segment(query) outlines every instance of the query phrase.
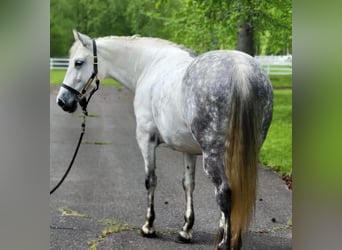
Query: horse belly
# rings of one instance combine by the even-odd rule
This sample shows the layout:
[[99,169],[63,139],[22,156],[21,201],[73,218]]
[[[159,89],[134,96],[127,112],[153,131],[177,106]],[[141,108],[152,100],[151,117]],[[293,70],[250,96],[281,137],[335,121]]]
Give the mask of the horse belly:
[[168,129],[167,130],[159,129],[160,134],[166,146],[177,151],[190,153],[191,154],[197,154],[195,155],[201,154],[201,150],[199,144],[194,139],[192,135],[192,134],[186,132],[176,127]]
[[155,123],[158,129],[159,134],[162,140],[166,145],[166,146],[178,151],[191,153],[192,154],[201,154],[201,150],[199,144],[194,138],[190,130],[183,119],[182,107],[180,106],[181,101],[177,98],[173,100],[168,96],[162,96],[153,102],[153,115]]

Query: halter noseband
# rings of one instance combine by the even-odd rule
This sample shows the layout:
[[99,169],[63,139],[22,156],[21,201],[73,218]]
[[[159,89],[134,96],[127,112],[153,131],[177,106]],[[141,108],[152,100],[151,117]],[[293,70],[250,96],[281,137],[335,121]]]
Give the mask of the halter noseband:
[[[91,97],[99,88],[99,82],[100,82],[98,78],[98,68],[97,49],[95,40],[92,40],[93,46],[93,59],[94,57],[93,66],[93,72],[87,82],[84,86],[81,91],[79,91],[63,83],[62,84],[61,86],[68,90],[76,95],[83,110],[86,115],[87,113],[86,108]],[[85,97],[85,95],[95,78],[96,80],[96,86],[91,92],[89,96],[88,101]]]

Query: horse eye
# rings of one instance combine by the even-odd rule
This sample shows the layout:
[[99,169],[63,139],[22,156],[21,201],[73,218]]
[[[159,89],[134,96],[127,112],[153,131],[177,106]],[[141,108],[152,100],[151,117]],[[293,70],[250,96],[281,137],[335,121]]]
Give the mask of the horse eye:
[[85,61],[77,60],[75,62],[75,67],[80,67],[84,62]]

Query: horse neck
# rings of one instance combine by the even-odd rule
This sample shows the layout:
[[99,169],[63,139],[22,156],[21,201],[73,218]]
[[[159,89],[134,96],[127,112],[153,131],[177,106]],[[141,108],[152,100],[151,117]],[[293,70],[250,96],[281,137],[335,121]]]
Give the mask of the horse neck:
[[[156,62],[160,61],[161,58],[165,58],[165,44],[160,45],[156,39],[125,37],[107,37],[97,41],[99,50],[99,56],[101,56],[105,62],[102,66],[98,66],[104,68],[104,78],[108,77],[118,81],[132,91],[135,92],[136,86],[140,76]],[[177,50],[184,54],[188,54],[188,53],[170,45],[170,48]]]

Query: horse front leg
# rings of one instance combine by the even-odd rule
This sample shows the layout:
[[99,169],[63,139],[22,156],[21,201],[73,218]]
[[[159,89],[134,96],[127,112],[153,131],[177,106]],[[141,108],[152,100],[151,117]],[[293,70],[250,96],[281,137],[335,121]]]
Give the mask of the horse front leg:
[[186,211],[184,216],[185,222],[176,240],[178,242],[187,243],[191,242],[192,238],[192,228],[194,224],[194,218],[195,220],[193,205],[193,193],[195,186],[195,174],[196,156],[184,153],[184,171],[183,186],[185,194],[186,206]]
[[155,134],[144,131],[143,129],[138,127],[137,130],[137,140],[144,160],[145,170],[145,186],[147,190],[147,210],[145,222],[141,229],[141,232],[144,237],[155,237],[156,233],[153,224],[155,218],[154,203],[154,193],[156,186],[157,182],[157,178],[155,174],[155,151],[157,144],[157,138]]

